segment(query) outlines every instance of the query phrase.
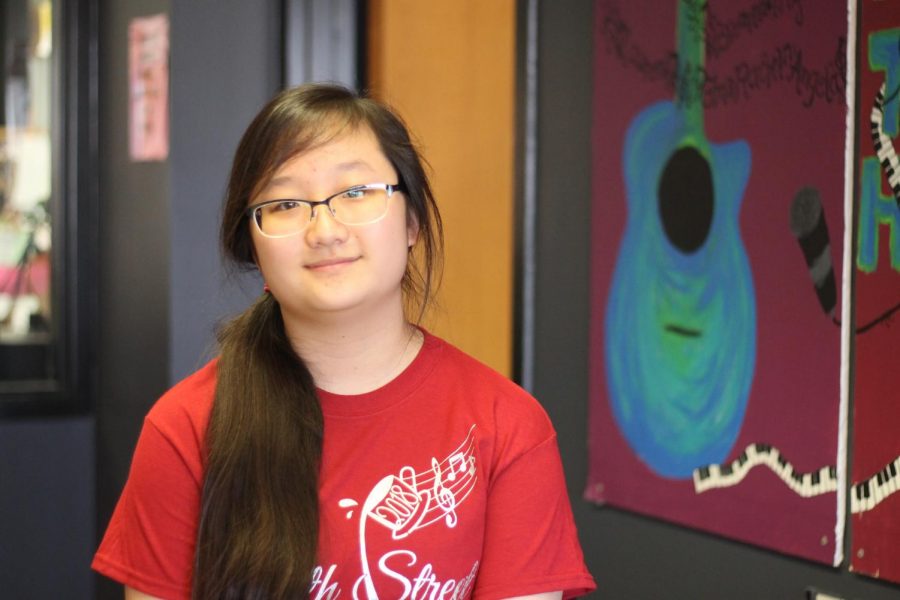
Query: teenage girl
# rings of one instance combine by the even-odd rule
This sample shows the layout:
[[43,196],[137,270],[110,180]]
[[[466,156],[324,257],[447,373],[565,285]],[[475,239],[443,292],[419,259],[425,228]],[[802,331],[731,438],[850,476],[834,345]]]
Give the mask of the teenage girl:
[[92,566],[125,585],[125,598],[266,599],[303,598],[448,599],[452,598],[557,600],[583,594],[595,588],[577,540],[553,428],[539,403],[513,383],[416,325],[433,292],[441,255],[441,221],[422,162],[401,119],[386,106],[337,86],[307,85],[281,92],[258,114],[245,133],[234,157],[221,226],[222,248],[229,259],[259,270],[265,284],[260,298],[220,332],[220,356],[164,394],[146,417],[126,485]]

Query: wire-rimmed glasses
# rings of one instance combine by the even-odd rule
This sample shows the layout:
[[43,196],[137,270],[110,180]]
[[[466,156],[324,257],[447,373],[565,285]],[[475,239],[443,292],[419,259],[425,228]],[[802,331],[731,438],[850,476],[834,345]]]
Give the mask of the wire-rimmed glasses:
[[404,192],[402,184],[371,183],[351,187],[319,201],[295,199],[275,199],[258,203],[247,208],[246,213],[254,222],[259,232],[266,237],[286,237],[300,233],[309,225],[317,207],[324,205],[338,222],[348,225],[364,225],[373,223],[384,217],[387,212],[388,201],[394,192]]

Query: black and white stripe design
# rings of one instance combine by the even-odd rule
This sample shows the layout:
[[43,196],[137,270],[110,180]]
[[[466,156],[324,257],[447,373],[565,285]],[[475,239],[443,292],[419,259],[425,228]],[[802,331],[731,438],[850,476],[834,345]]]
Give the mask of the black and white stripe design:
[[[766,444],[757,443],[749,446],[731,464],[711,465],[693,470],[694,491],[699,494],[715,488],[731,487],[740,483],[751,469],[760,465],[767,466],[784,481],[787,486],[802,497],[809,497],[836,491],[839,484],[835,466],[826,466],[809,473],[796,473],[793,465],[782,456],[778,449]],[[893,494],[900,491],[900,455],[877,473],[867,480],[851,486],[850,492],[851,514],[858,514],[871,510],[880,503]]]
[[876,95],[870,119],[872,140],[877,157],[888,180],[898,206],[900,206],[900,163],[891,138],[883,132],[884,107],[886,84],[882,84]]
[[815,471],[804,473],[795,472],[793,465],[784,458],[776,447],[766,444],[757,443],[749,445],[736,459],[727,465],[711,465],[694,470],[693,477],[695,492],[700,493],[716,488],[731,487],[741,482],[749,471],[759,465],[768,466],[791,489],[802,497],[809,497],[836,491],[839,483],[835,466],[825,466]]
[[850,495],[851,505],[851,513],[856,514],[870,510],[889,496],[900,489],[900,478],[898,474],[900,470],[900,455],[874,476],[867,480],[852,486]]

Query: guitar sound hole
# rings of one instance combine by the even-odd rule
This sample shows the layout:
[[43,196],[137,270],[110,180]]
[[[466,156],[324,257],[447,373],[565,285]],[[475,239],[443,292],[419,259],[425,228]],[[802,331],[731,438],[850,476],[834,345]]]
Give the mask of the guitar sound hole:
[[714,206],[714,194],[710,167],[708,162],[694,147],[679,148],[672,154],[663,170],[658,189],[659,212],[665,233],[672,244],[684,253],[693,253],[703,245],[708,236],[712,221]]

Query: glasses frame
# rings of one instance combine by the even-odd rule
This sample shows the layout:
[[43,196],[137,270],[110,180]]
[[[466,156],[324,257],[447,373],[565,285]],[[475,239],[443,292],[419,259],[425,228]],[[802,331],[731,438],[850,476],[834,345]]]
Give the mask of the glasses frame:
[[[383,214],[373,220],[360,223],[346,223],[337,216],[331,205],[333,199],[352,191],[375,189],[385,190],[389,201],[394,192],[406,192],[402,182],[397,184],[375,183],[356,185],[342,190],[322,200],[311,200],[288,198],[272,199],[249,206],[245,211],[246,216],[252,220],[258,232],[266,238],[282,238],[300,234],[308,227],[315,215],[317,207],[324,205],[335,220],[347,226],[358,226],[372,224],[382,219],[387,213],[387,204]],[[284,202],[297,202],[309,205],[310,209],[309,221],[302,228],[290,233],[279,235],[272,235],[264,232],[261,225],[261,209],[270,205]]]

